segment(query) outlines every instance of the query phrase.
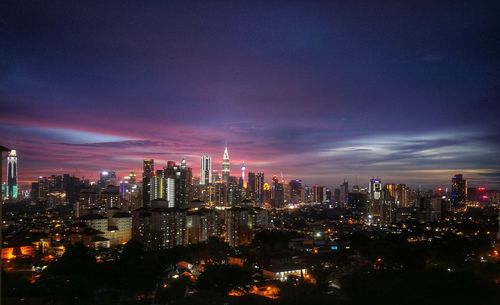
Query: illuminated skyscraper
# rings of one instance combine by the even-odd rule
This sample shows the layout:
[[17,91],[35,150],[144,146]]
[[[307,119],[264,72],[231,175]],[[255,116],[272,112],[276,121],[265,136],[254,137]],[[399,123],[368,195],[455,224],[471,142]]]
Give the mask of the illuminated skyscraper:
[[181,169],[185,169],[187,166],[187,162],[185,158],[184,157],[181,161]]
[[233,206],[238,205],[241,203],[242,188],[242,184],[240,184],[237,177],[230,177],[229,182],[227,185],[227,193],[226,195],[228,204]]
[[117,183],[116,171],[101,171],[100,174],[99,187],[104,188],[105,188],[109,185],[116,185]]
[[264,183],[265,185],[264,178],[264,173],[262,172],[258,173],[257,173],[255,177],[255,186],[256,202],[260,204],[264,203]]
[[242,178],[242,186],[245,187],[246,187],[245,174],[246,167],[245,162],[246,161],[243,161],[241,169],[242,171],[241,180]]
[[17,199],[18,195],[17,170],[17,157],[16,152],[15,150],[11,150],[7,158],[7,187],[6,196],[10,199]]
[[191,202],[193,193],[192,190],[192,169],[189,167],[183,167],[181,161],[181,166],[176,165],[176,163],[172,161],[169,161],[166,168],[164,169],[166,177],[171,179],[175,181],[168,180],[166,186],[170,188],[172,184],[173,186],[175,195],[172,202],[171,193],[168,189],[166,192],[166,198],[169,202],[170,207],[173,202],[176,208],[188,208]]
[[370,180],[368,192],[370,201],[370,207],[369,212],[372,217],[372,222],[379,222],[382,224],[388,223],[386,222],[390,220],[391,215],[390,210],[390,205],[386,204],[383,199],[382,184],[381,180],[377,177]]
[[399,207],[403,207],[405,208],[409,206],[409,188],[404,184],[398,184],[396,188],[396,202],[398,206]]
[[369,191],[370,199],[374,200],[378,200],[381,199],[381,193],[382,189],[381,180],[378,178],[372,178],[370,181],[369,187]]
[[154,161],[155,160],[152,159],[148,160],[144,160],[143,163],[143,171],[142,182],[143,190],[142,188],[143,196],[143,206],[148,206],[150,205],[151,195],[151,179],[153,175],[154,171]]
[[387,183],[384,187],[383,189],[384,193],[384,199],[389,200],[389,199],[394,200],[395,200],[396,196],[396,192],[397,188],[396,184],[392,183]]
[[467,180],[463,179],[463,175],[461,174],[457,174],[452,178],[451,199],[451,203],[453,207],[460,207],[465,205],[467,198]]
[[226,146],[224,151],[222,163],[222,178],[223,182],[227,184],[229,182],[230,172],[230,163],[228,151],[227,146]]
[[164,189],[164,184],[165,180],[164,175],[164,171],[162,170],[158,170],[152,175],[151,179],[150,196],[150,200],[160,199],[164,199],[165,198]]
[[207,185],[211,183],[212,181],[211,159],[211,157],[209,156],[202,156],[201,159],[201,168],[200,166],[201,171],[200,184],[203,185]]
[[133,184],[137,183],[136,182],[136,173],[133,171],[132,170],[129,174],[129,180],[130,178],[129,182]]

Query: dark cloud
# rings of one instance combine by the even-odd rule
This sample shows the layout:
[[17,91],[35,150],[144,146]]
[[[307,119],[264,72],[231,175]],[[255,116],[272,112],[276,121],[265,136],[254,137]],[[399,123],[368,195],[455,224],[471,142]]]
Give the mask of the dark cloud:
[[[2,1],[0,5],[0,128],[4,144],[18,148],[23,158],[20,169],[24,175],[33,177],[46,170],[78,167],[89,171],[101,168],[140,169],[141,158],[154,156],[160,162],[187,156],[195,168],[200,154],[209,154],[219,159],[226,142],[235,163],[246,160],[248,167],[272,173],[285,172],[312,182],[333,184],[348,176],[366,177],[384,174],[398,180],[425,181],[429,184],[447,182],[451,173],[461,171],[479,178],[483,168],[488,173],[499,169],[500,114],[500,43],[498,39],[500,5],[493,1],[471,2],[442,1],[366,2],[303,1],[297,2],[255,1],[251,2],[153,1],[148,4],[116,1],[91,2],[65,1],[34,2]],[[39,153],[39,146],[44,146],[44,154]]]

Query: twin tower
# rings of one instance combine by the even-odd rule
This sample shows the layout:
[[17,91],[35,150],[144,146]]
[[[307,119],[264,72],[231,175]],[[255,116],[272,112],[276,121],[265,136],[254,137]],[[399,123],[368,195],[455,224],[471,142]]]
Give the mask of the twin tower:
[[[200,171],[201,169],[200,185],[206,185],[210,184],[214,182],[212,175],[211,157],[207,155],[201,157],[201,164]],[[230,162],[228,150],[226,145],[224,151],[222,161],[222,182],[228,183],[230,176]],[[246,166],[244,160],[241,168],[242,172],[242,178],[245,182],[245,172]]]

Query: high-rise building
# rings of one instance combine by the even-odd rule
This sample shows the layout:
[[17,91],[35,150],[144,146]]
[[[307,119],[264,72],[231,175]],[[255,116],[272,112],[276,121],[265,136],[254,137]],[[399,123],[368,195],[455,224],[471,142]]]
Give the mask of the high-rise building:
[[255,179],[255,186],[256,202],[260,204],[264,203],[264,183],[265,185],[264,177],[264,173],[262,172],[260,172],[256,174]]
[[186,210],[175,208],[152,208],[151,229],[153,240],[151,244],[153,249],[165,249],[177,246],[186,246],[188,242],[186,223]]
[[129,182],[132,184],[136,184],[137,180],[136,182],[136,173],[133,171],[132,170],[129,174]]
[[242,245],[249,244],[252,239],[252,234],[251,230],[249,226],[249,216],[248,214],[250,210],[248,208],[236,207],[232,207],[232,208],[225,210],[226,239],[231,247],[236,247]]
[[332,203],[332,193],[330,189],[326,187],[324,187],[323,190],[323,203],[330,204]]
[[245,161],[243,161],[241,169],[242,173],[241,177],[242,183],[242,187],[245,188],[246,188],[245,174],[246,166]]
[[98,183],[99,187],[104,189],[105,188],[110,185],[117,185],[117,181],[116,172],[114,171],[101,171],[100,174],[100,179]]
[[335,188],[333,192],[333,196],[332,201],[338,207],[344,207],[346,206],[344,203],[344,205],[340,203],[340,190],[339,188]]
[[283,183],[280,183],[278,178],[275,175],[272,180],[273,180],[273,183],[271,187],[271,194],[272,206],[276,208],[280,208],[284,206],[284,188]]
[[242,197],[242,184],[238,182],[238,181],[237,177],[232,176],[234,177],[230,177],[229,182],[227,185],[227,203],[232,206],[238,205],[241,203]]
[[381,195],[382,187],[381,180],[378,178],[373,178],[370,180],[369,187],[369,193],[370,199],[374,200],[378,200],[381,199]]
[[124,176],[122,181],[120,181],[120,193],[122,198],[128,201],[133,203],[137,206],[140,206],[142,199],[141,194],[139,194],[139,188],[137,184],[136,183],[136,176],[135,172],[130,172],[128,176]]
[[348,193],[348,198],[347,207],[354,210],[366,212],[369,202],[368,196],[366,193],[362,193],[358,191],[359,192],[354,192]]
[[324,187],[323,186],[315,185],[312,188],[312,202],[315,203],[322,203],[324,199],[323,194],[324,196],[324,190],[323,192]]
[[177,246],[186,246],[188,242],[188,238],[186,224],[186,210],[175,208],[168,208],[168,204],[166,200],[159,199],[151,201],[150,207],[144,207],[133,211],[132,226],[133,238],[141,241],[145,248],[156,250],[171,248]]
[[264,182],[263,185],[263,193],[262,197],[263,197],[262,203],[269,204],[273,203],[272,202],[272,193],[271,186],[266,182]]
[[189,211],[186,216],[186,218],[188,241],[189,244],[195,244],[201,242],[207,241],[211,236],[220,236],[222,232],[223,223],[222,218],[216,210],[214,209],[201,208],[201,209]]
[[225,210],[226,240],[232,248],[242,245],[249,244],[257,232],[268,228],[268,215],[267,210],[260,208],[236,207],[232,207]]
[[152,175],[151,180],[150,196],[150,200],[160,199],[164,199],[164,184],[165,180],[164,171],[162,170],[156,170],[156,172]]
[[400,207],[404,208],[409,207],[409,188],[404,184],[398,184],[396,187],[396,196],[395,201],[396,199],[396,204]]
[[[188,208],[192,200],[192,169],[185,164],[178,167],[174,161],[169,161],[167,168],[164,169],[165,173],[165,177],[175,180],[173,187],[175,191],[174,199],[174,207],[181,208]],[[166,198],[169,202],[170,207],[172,203],[172,198],[170,194],[167,189],[167,198]],[[167,186],[170,187],[171,182],[167,182]]]
[[166,199],[168,203],[168,207],[171,208],[171,207],[175,207],[175,201],[176,191],[175,193],[176,185],[176,181],[175,179],[170,177],[165,177],[166,180],[165,187],[166,185],[165,194],[166,195],[164,199]]
[[17,157],[16,152],[15,150],[11,150],[8,155],[7,158],[7,184],[6,197],[9,199],[17,199],[18,195],[18,188],[17,165]]
[[143,195],[143,206],[148,206],[150,205],[151,197],[151,181],[154,171],[154,161],[155,160],[152,159],[148,160],[144,160],[143,163],[142,189]]
[[312,189],[309,185],[305,185],[304,188],[304,202],[308,203],[312,203],[313,202]]
[[341,207],[345,207],[347,204],[348,200],[348,196],[349,190],[348,181],[344,181],[340,186],[340,188],[339,203]]
[[255,173],[251,172],[248,173],[248,174],[246,190],[247,196],[249,198],[256,200],[256,195],[255,197],[256,191],[256,178]]
[[385,223],[385,208],[382,196],[382,184],[381,179],[377,178],[371,178],[369,184],[368,189],[368,193],[370,201],[369,213],[372,218],[371,221]]
[[296,179],[294,180],[290,180],[289,184],[290,198],[290,203],[295,204],[297,204],[303,201],[303,197],[302,182],[301,180]]
[[200,181],[200,185],[208,185],[213,182],[212,181],[211,159],[211,157],[206,155],[201,157],[201,165],[200,169],[201,173]]
[[222,178],[223,182],[227,184],[229,182],[230,172],[230,163],[228,151],[227,146],[226,146],[223,154],[222,167]]
[[450,197],[452,206],[455,207],[460,207],[465,206],[467,198],[467,180],[463,178],[463,174],[456,174],[452,179],[451,195]]

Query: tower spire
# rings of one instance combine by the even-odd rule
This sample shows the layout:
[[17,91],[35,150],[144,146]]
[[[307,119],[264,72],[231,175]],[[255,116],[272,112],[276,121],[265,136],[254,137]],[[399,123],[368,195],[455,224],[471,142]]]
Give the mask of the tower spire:
[[246,187],[245,174],[246,166],[245,161],[243,161],[241,169],[242,173],[241,180],[242,178],[243,186]]
[[228,150],[226,144],[225,149],[223,154],[222,167],[222,177],[224,182],[227,183],[229,182],[230,170],[230,163]]

